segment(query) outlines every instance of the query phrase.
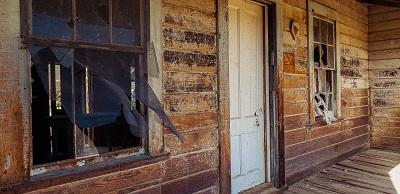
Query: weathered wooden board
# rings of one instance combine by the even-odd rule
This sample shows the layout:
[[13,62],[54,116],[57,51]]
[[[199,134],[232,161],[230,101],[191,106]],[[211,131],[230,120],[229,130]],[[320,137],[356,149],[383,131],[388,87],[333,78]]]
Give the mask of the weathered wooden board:
[[164,92],[168,94],[184,93],[207,92],[211,92],[216,91],[217,87],[216,85],[217,75],[215,74],[193,73],[169,72],[164,72],[163,78]]
[[372,108],[371,111],[371,116],[376,117],[389,118],[393,118],[400,117],[399,110],[400,112],[400,107],[391,107],[389,108]]
[[[339,12],[341,16],[339,17],[339,21],[345,23],[343,24],[349,25],[355,28],[366,29],[365,27],[368,23],[368,19],[365,14],[363,14],[357,11],[355,11],[355,7],[351,7],[347,5],[342,2],[335,0],[336,1],[322,0],[315,0],[315,1],[327,6]],[[366,7],[361,5],[360,5],[357,7]]]
[[169,112],[174,113],[180,113],[187,112],[185,113],[208,111],[217,109],[217,98],[216,93],[200,93],[198,94],[181,94],[165,95],[164,100],[165,105],[165,109]]
[[368,37],[369,41],[373,42],[374,41],[380,41],[384,40],[399,39],[400,37],[400,29],[391,29],[393,30],[380,31],[374,32],[370,32]]
[[285,131],[288,130],[290,130],[302,128],[306,127],[306,126],[308,123],[309,116],[307,112],[306,114],[296,115],[290,116],[286,116],[284,119]]
[[341,142],[346,140],[357,136],[362,135],[368,132],[368,127],[367,125],[347,130],[343,131],[340,130],[340,125],[337,125],[337,127],[333,127],[334,131],[327,132],[324,136],[318,137],[320,138],[313,139],[306,143],[301,143],[297,145],[290,146],[286,148],[285,155],[288,159],[296,157],[307,153],[312,152],[330,145],[334,144],[338,142]]
[[198,10],[210,13],[215,13],[216,11],[216,6],[215,1],[211,0],[207,0],[199,2],[200,1],[194,0],[161,0],[165,3],[169,3],[185,7],[187,7],[193,10]]
[[332,160],[333,157],[349,151],[349,147],[356,148],[365,144],[368,143],[368,134],[364,134],[359,136],[358,136],[339,143],[322,148],[314,152],[307,153],[303,155],[297,157],[286,161],[286,172],[289,177],[296,173],[296,171],[304,171],[304,169],[309,169],[325,160]]
[[375,23],[379,23],[382,22],[396,19],[400,18],[400,10],[394,10],[396,11],[384,12],[371,15],[370,14],[368,18],[369,20],[369,24]]
[[[369,150],[359,153],[355,156],[350,158],[350,159],[323,170],[304,180],[289,187],[288,191],[295,192],[300,191],[306,193],[327,193],[331,192],[338,193],[397,193],[388,172],[400,162],[400,155],[392,151],[387,147],[383,147],[378,150]],[[399,148],[399,145],[392,148],[393,150]]]
[[213,129],[209,129],[211,130],[205,130],[195,131],[187,133],[182,134],[182,135],[185,140],[183,142],[179,140],[176,136],[172,134],[168,134],[164,136],[165,150],[167,151],[174,155],[209,149],[213,148],[217,148],[218,144],[218,135],[217,130]]
[[195,192],[204,190],[218,184],[218,171],[217,169],[213,169],[211,170],[210,170],[199,173],[186,177],[172,181],[166,182],[162,185],[162,189],[161,193],[163,194],[167,194],[174,193],[178,194],[195,193]]
[[361,107],[357,107],[343,108],[342,111],[342,117],[346,119],[347,118],[353,118],[362,116],[370,114],[369,113],[369,107],[367,106],[359,106]]
[[306,141],[308,138],[307,129],[303,128],[299,129],[289,131],[285,131],[285,135],[284,142],[285,140],[285,145],[288,146],[298,143]]
[[362,41],[368,41],[369,34],[366,32],[361,31],[353,28],[350,26],[345,25],[340,23],[337,23],[337,29],[341,31],[340,32],[347,35],[358,39]]
[[384,6],[378,5],[374,5],[376,6],[371,6],[367,9],[370,9],[368,10],[368,14],[371,15],[387,12],[396,11],[396,10],[400,10],[400,8],[396,7]]
[[197,152],[190,153],[176,156],[174,156],[169,160],[165,164],[165,181],[169,181],[193,174],[203,171],[211,169],[217,169],[219,161],[218,160],[218,150],[208,150]]
[[350,107],[351,107],[368,106],[369,104],[369,98],[367,97],[363,97],[359,98],[356,97],[352,98],[343,98],[342,101],[342,109],[344,109]]
[[284,92],[284,102],[295,102],[308,101],[308,91],[309,90],[300,88],[301,89],[285,89]]
[[163,14],[164,12],[163,21],[163,26],[168,27],[188,30],[200,32],[211,33],[216,33],[216,19],[213,13],[209,13],[198,10],[191,9],[186,7],[167,3],[163,4]]
[[131,189],[136,190],[142,189],[149,185],[146,183],[151,182],[151,186],[155,184],[159,184],[162,180],[160,178],[164,176],[163,168],[161,163],[157,164],[115,173],[75,182],[65,184],[43,189],[39,192],[46,193],[57,193],[61,192],[68,193],[78,193],[76,192],[87,193],[92,192],[101,193],[114,191],[118,189],[130,187]]
[[295,74],[285,74],[284,77],[284,82],[283,84],[284,88],[307,88],[308,86],[308,79],[307,75]]
[[369,26],[369,32],[384,31],[389,30],[396,29],[400,28],[400,19],[397,18],[389,21],[384,21],[376,23],[370,23]]
[[380,6],[371,6],[369,10],[370,13],[369,18],[369,34],[370,72],[369,70],[371,93],[371,141],[377,143],[374,139],[382,137],[400,137],[400,132],[396,129],[400,125],[398,117],[400,116],[400,93],[397,91],[400,86],[400,74],[399,76],[400,60],[400,10],[399,8]]
[[211,54],[192,53],[188,52],[184,52],[170,51],[167,50],[163,52],[163,70],[166,71],[194,72],[211,73],[217,73],[217,59],[216,55]]
[[341,123],[334,123],[333,125],[329,125],[321,126],[311,129],[311,139],[317,138],[319,137],[328,135],[332,133],[337,132],[341,130]]
[[184,30],[168,28],[163,28],[162,32],[163,38],[163,47],[166,49],[178,49],[184,51],[193,52],[195,51],[205,53],[216,53],[216,38],[215,34],[207,34],[200,32],[195,32]]
[[[205,112],[199,112],[191,113],[175,114],[170,116],[171,121],[175,124],[176,127],[179,132],[186,132],[194,130],[202,129],[207,128],[216,128],[218,124],[218,116],[217,112],[209,111]],[[170,134],[169,130],[165,132]],[[195,120],[197,122],[192,122]]]
[[341,33],[340,36],[340,43],[343,44],[348,45],[365,50],[368,50],[368,42],[364,41],[349,35],[344,33]]
[[285,3],[289,4],[298,8],[304,9],[304,11],[307,7],[307,0],[284,0]]
[[400,68],[400,59],[383,59],[381,60],[370,60],[369,63],[369,69],[373,69],[371,70],[378,69],[383,69],[396,68]]
[[285,116],[288,115],[294,115],[308,113],[309,103],[307,102],[289,102],[284,104],[284,112]]

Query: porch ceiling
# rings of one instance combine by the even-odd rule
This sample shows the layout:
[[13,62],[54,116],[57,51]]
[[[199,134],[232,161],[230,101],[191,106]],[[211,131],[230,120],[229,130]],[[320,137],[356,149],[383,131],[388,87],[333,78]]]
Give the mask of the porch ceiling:
[[379,5],[391,6],[400,7],[400,0],[359,0],[360,2],[372,4]]

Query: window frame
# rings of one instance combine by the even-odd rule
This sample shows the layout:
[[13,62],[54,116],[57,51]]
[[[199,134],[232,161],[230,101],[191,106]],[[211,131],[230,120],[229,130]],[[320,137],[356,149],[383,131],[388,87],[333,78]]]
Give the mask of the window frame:
[[[161,0],[140,0],[140,45],[127,45],[112,43],[112,26],[110,23],[108,33],[109,37],[109,42],[105,43],[92,43],[76,40],[76,25],[74,24],[71,40],[66,40],[51,38],[41,38],[32,36],[32,0],[21,0],[20,12],[21,16],[21,41],[24,49],[31,45],[38,45],[50,47],[60,47],[76,49],[77,48],[96,49],[135,53],[140,55],[140,66],[139,71],[143,72],[142,74],[146,76],[144,81],[149,81],[150,87],[160,87],[161,77],[151,80],[148,76],[148,59],[150,50],[148,44],[150,40],[156,39],[155,44],[155,51],[161,51],[161,46],[159,38],[161,30],[157,22],[161,24]],[[76,141],[74,136],[74,158],[37,165],[33,165],[32,138],[28,139],[29,143],[25,145],[30,152],[29,163],[31,176],[39,175],[56,171],[70,169],[70,168],[110,161],[122,158],[130,158],[135,161],[141,162],[144,158],[150,160],[152,158],[167,154],[163,149],[163,141],[159,141],[163,134],[163,129],[161,125],[156,124],[157,118],[151,111],[147,110],[142,106],[141,111],[146,113],[145,117],[148,121],[149,129],[143,138],[142,146],[120,150],[92,156],[77,158],[76,153]],[[76,0],[71,0],[72,4],[72,18],[76,17]],[[150,17],[150,9],[156,11],[155,17]],[[30,126],[27,133],[32,134],[32,122],[30,118]],[[111,12],[112,14],[112,0],[108,0]],[[156,88],[155,95],[160,96],[160,90]],[[31,96],[32,90],[31,85],[29,85],[29,96]],[[32,112],[30,107],[29,112],[31,118]],[[31,76],[29,65],[28,75]],[[32,103],[32,97],[30,97],[30,103]]]
[[335,71],[336,73],[334,79],[333,87],[334,91],[333,92],[334,100],[333,109],[335,117],[339,122],[341,119],[341,93],[340,62],[340,56],[339,52],[340,40],[340,29],[338,23],[338,13],[337,11],[313,1],[309,0],[308,3],[308,41],[309,65],[308,69],[309,75],[309,121],[311,126],[314,126],[317,122],[315,114],[315,91],[314,58],[314,21],[314,17],[318,17],[316,18],[327,21],[334,24],[334,44],[335,58],[334,56]]

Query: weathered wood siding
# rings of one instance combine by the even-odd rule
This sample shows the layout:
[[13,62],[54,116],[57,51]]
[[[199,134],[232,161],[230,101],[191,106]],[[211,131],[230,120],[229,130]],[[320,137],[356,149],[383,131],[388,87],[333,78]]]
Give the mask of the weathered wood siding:
[[369,52],[370,56],[369,69],[371,96],[371,143],[378,145],[382,143],[400,142],[400,67],[400,8],[377,6],[369,6]]
[[20,31],[19,20],[19,1],[0,1],[0,91],[0,183],[8,183],[20,180],[29,174],[29,150],[23,149],[27,147],[27,139],[30,135],[24,133],[28,127],[29,119],[28,110],[28,96],[21,95],[22,91],[26,91],[29,85],[28,72],[28,62],[27,53],[23,50],[19,49],[21,43],[19,35]]
[[199,1],[195,0],[163,0],[162,39],[163,45],[163,94],[165,109],[180,132],[185,137],[185,142],[181,143],[175,136],[165,131],[164,141],[166,148],[173,156],[165,164],[165,175],[161,189],[163,193],[190,193],[203,190],[207,193],[217,193],[219,189],[218,184],[218,168],[219,164],[218,155],[218,120],[217,81],[216,12],[216,3],[212,0]]
[[218,114],[217,87],[216,4],[214,0],[162,0],[162,16],[160,24],[161,28],[160,36],[162,51],[156,54],[162,59],[162,100],[165,110],[175,124],[186,141],[182,142],[167,130],[164,130],[164,150],[170,153],[167,159],[155,163],[128,168],[118,166],[112,170],[107,168],[101,172],[89,172],[83,176],[52,179],[45,179],[38,184],[29,183],[30,155],[29,134],[24,139],[24,131],[30,131],[25,125],[29,121],[23,120],[29,117],[30,113],[21,107],[20,93],[29,94],[24,100],[29,110],[30,93],[18,91],[29,89],[28,62],[27,50],[20,49],[19,28],[19,1],[7,0],[0,2],[0,60],[0,178],[0,190],[6,183],[17,183],[24,180],[28,182],[24,185],[12,187],[10,191],[18,193],[33,191],[44,193],[62,192],[67,193],[103,193],[107,192],[160,193],[219,193],[218,168],[219,164],[218,139]]
[[[369,114],[368,49],[368,10],[366,6],[354,0],[314,0],[317,2],[338,12],[337,28],[340,32],[340,45],[337,45],[339,50],[341,69],[341,90],[342,120],[331,125],[309,127],[309,90],[310,86],[308,75],[308,55],[307,0],[284,0],[283,38],[284,42],[284,84],[284,135],[285,143],[286,175],[287,183],[291,184],[319,168],[326,166],[344,158],[368,146]],[[290,24],[292,20],[299,21],[301,30],[297,39],[293,40],[290,30]]]

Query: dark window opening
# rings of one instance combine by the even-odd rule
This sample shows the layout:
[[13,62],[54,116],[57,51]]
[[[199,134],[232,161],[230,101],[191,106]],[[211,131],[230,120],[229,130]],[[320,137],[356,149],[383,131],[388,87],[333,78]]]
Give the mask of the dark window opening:
[[314,35],[313,33],[314,40],[313,44],[314,46],[313,50],[314,58],[314,83],[315,109],[316,117],[321,117],[329,123],[333,120],[336,120],[333,117],[335,109],[335,101],[336,93],[335,89],[336,85],[336,79],[335,50],[335,27],[333,22],[316,17],[313,17],[313,27]]
[[[32,128],[33,164],[35,165],[76,158],[85,157],[122,150],[136,148],[131,151],[144,149],[147,125],[146,107],[145,103],[153,103],[151,107],[161,110],[158,100],[146,100],[145,89],[147,81],[146,64],[146,44],[142,44],[146,26],[144,18],[145,11],[144,0],[58,0],[32,0],[32,9],[31,16],[32,24],[29,36],[29,45],[32,58],[31,74],[32,78]],[[141,90],[141,96],[137,95]]]
[[[32,112],[35,114],[32,114],[33,158],[33,165],[54,161],[57,161],[67,159],[73,157],[73,124],[66,114],[64,109],[61,105],[61,93],[67,93],[63,87],[65,78],[61,72],[66,70],[53,62],[48,65],[47,73],[42,77],[47,78],[47,82],[42,82],[38,70],[36,66],[32,66]],[[47,71],[41,71],[45,73]]]
[[[148,52],[156,50],[151,47],[147,48],[149,28],[148,22],[149,12],[148,0],[32,0],[32,4],[27,1],[23,1],[26,14],[24,30],[23,42],[27,44],[32,58],[32,131],[33,165],[49,163],[69,159],[76,159],[110,153],[106,156],[122,154],[126,156],[147,152],[148,146],[148,113],[149,109],[158,116],[160,124],[167,128],[183,142],[183,139],[172,122],[164,111],[162,105],[148,83],[148,74],[158,76],[158,69],[155,53],[148,58]],[[53,163],[58,167],[68,163]],[[149,71],[146,64],[150,63]]]

